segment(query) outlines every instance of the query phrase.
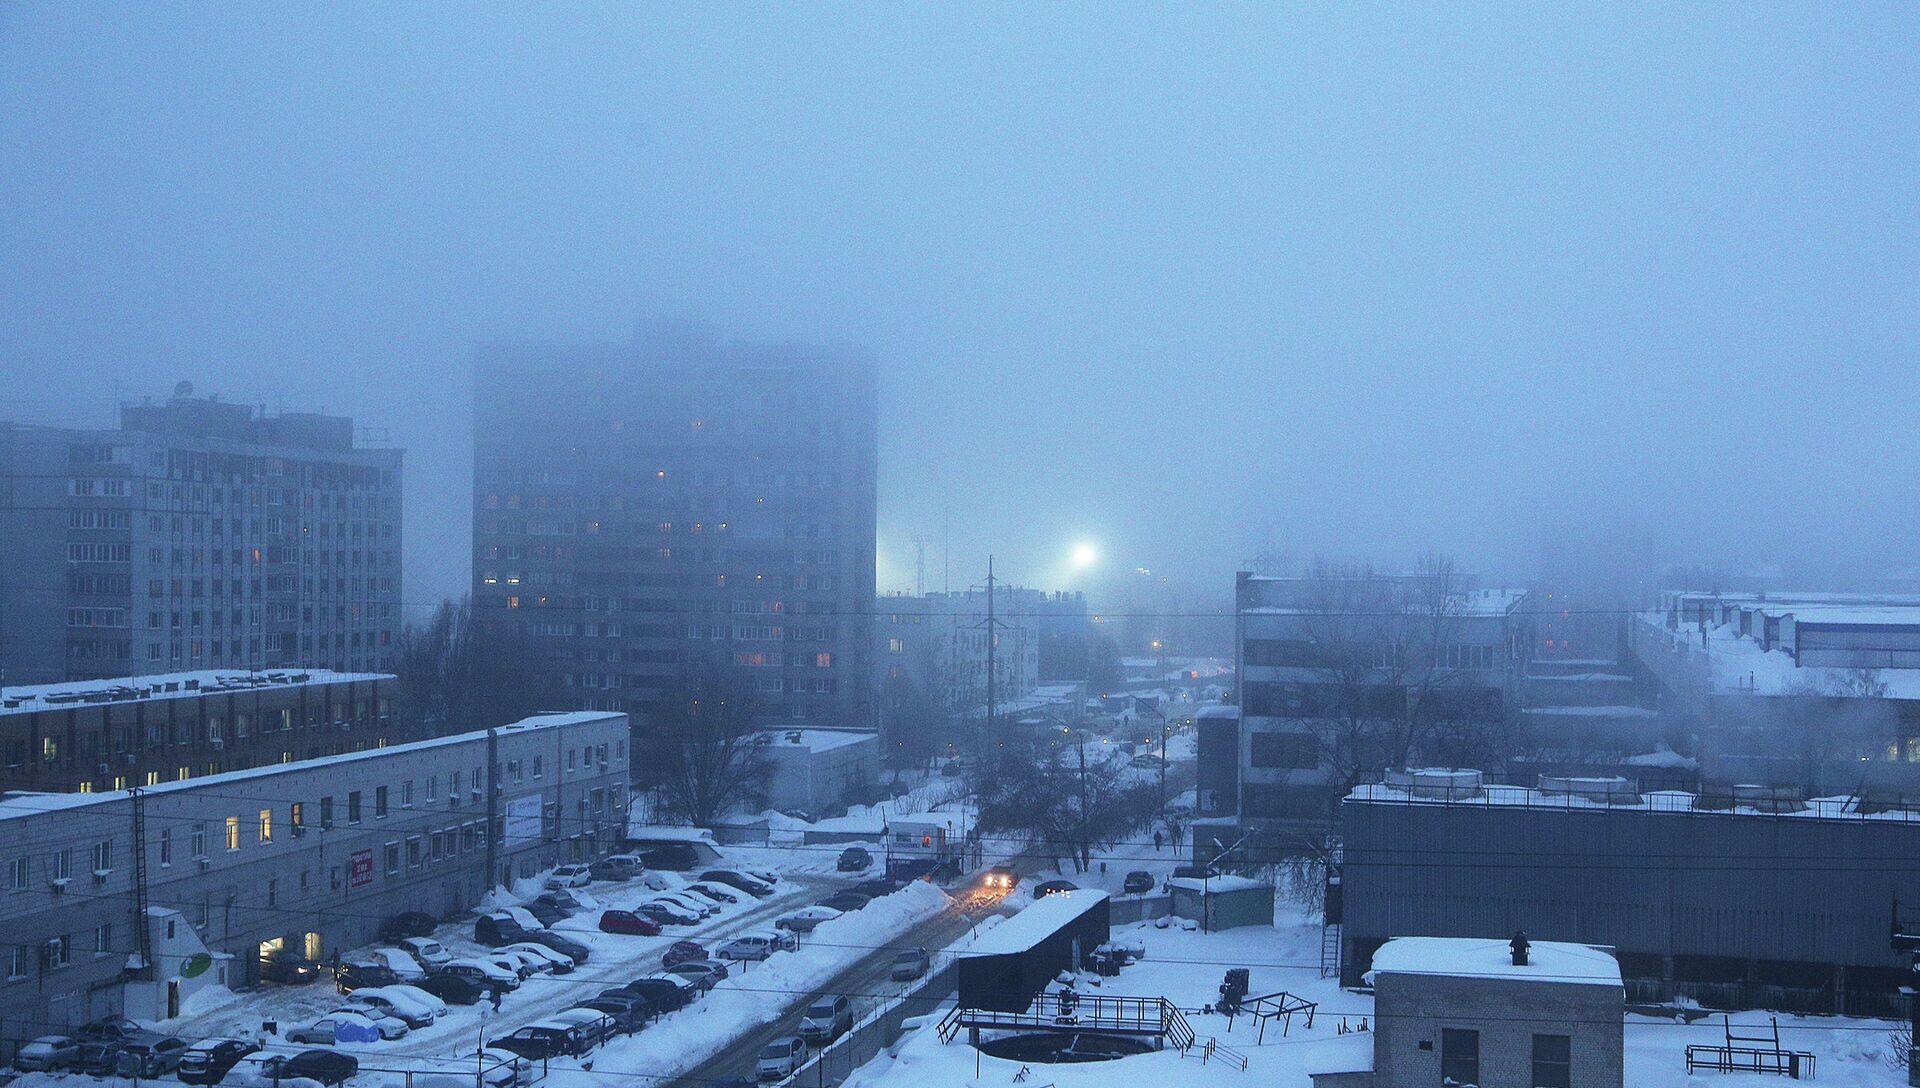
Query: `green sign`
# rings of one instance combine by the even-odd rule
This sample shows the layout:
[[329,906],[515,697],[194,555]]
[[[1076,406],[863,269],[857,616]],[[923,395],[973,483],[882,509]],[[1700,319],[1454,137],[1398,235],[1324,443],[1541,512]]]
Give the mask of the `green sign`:
[[203,952],[194,955],[187,960],[180,971],[181,977],[190,979],[195,978],[206,972],[211,966],[213,961],[210,955]]

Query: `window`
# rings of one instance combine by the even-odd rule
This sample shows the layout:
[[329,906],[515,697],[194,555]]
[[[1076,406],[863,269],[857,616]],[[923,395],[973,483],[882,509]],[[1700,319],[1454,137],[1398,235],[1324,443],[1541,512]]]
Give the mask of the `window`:
[[7,974],[9,979],[18,979],[27,977],[28,953],[27,946],[14,945],[9,947],[8,969]]
[[1478,1085],[1480,1081],[1479,1056],[1479,1033],[1472,1030],[1446,1028],[1441,1031],[1441,1085]]
[[1304,769],[1317,768],[1320,764],[1319,738],[1309,733],[1253,732],[1250,737],[1250,763],[1253,768],[1286,769]]
[[414,785],[413,780],[409,779],[403,781],[401,788],[401,807],[412,807],[414,798]]
[[72,947],[70,934],[63,934],[46,942],[44,946],[48,969],[66,966],[71,962]]
[[433,801],[438,799],[438,789],[439,779],[437,775],[433,775],[426,778],[426,800]]
[[230,851],[239,849],[240,843],[240,818],[236,816],[230,816],[226,818],[225,842],[225,848]]
[[272,818],[271,809],[264,808],[258,811],[258,841],[263,844],[272,842]]
[[63,848],[50,855],[49,862],[50,879],[57,880],[71,879],[71,848]]
[[207,854],[206,827],[204,823],[195,823],[192,828],[190,842],[192,853],[195,857],[205,857]]
[[357,824],[361,822],[361,791],[352,791],[348,794],[347,805],[347,823],[352,824]]
[[400,845],[396,842],[385,843],[384,850],[385,872],[390,875],[400,873]]
[[320,825],[323,830],[331,828],[334,820],[334,810],[333,797],[329,795],[323,797],[320,802]]
[[97,872],[111,870],[113,861],[112,841],[109,839],[96,842],[91,849],[92,869]]
[[408,837],[406,844],[407,865],[409,869],[415,869],[420,867],[422,863],[422,842],[421,837]]
[[266,902],[269,907],[277,905],[277,879],[269,879],[267,883],[266,898]]
[[96,927],[95,934],[95,946],[94,950],[96,954],[108,954],[113,951],[112,942],[112,926],[109,922]]
[[25,857],[18,857],[11,860],[8,865],[8,890],[20,890],[27,887],[30,869],[29,859]]
[[374,814],[376,819],[386,818],[389,810],[388,801],[388,786],[378,786],[375,791]]
[[1534,1088],[1571,1088],[1571,1039],[1568,1035],[1534,1034],[1532,1038],[1532,1077],[1530,1083]]
[[537,755],[532,759],[531,775],[534,779],[542,778],[543,758]]
[[294,802],[290,803],[289,827],[300,828],[304,826],[304,807],[302,802]]

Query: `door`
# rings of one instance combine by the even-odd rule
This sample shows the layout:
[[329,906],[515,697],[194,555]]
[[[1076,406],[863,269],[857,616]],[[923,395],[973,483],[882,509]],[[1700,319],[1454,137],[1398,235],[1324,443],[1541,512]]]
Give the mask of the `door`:
[[166,1008],[166,1019],[176,1019],[180,1014],[180,985],[177,979],[167,981]]
[[304,937],[304,954],[307,959],[317,962],[323,960],[323,937],[318,931],[308,931]]

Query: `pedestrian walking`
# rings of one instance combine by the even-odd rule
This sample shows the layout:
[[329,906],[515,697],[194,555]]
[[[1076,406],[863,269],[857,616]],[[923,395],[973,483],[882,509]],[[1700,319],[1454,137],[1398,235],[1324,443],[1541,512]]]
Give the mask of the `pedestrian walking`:
[[1161,831],[1157,829],[1154,832],[1154,841],[1156,851],[1162,850],[1163,836]]
[[501,1007],[503,998],[503,992],[501,987],[497,986],[490,987],[490,996],[492,1007],[495,1012],[499,1011]]

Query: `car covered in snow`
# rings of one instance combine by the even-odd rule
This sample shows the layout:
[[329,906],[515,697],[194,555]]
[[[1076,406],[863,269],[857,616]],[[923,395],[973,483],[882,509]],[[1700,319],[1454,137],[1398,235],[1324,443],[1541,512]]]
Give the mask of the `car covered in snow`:
[[427,969],[432,970],[442,966],[453,958],[453,954],[438,941],[430,937],[408,937],[398,942],[398,947],[411,956],[413,960]]
[[597,925],[601,932],[629,935],[646,936],[656,936],[662,931],[659,923],[628,910],[609,909],[601,913]]
[[574,970],[575,962],[572,957],[541,944],[530,942],[519,942],[494,950],[498,952],[516,953],[536,958],[546,964],[545,971],[554,974],[569,974]]
[[80,1058],[80,1043],[71,1037],[62,1035],[44,1035],[33,1039],[19,1049],[13,1060],[14,1069],[23,1072],[50,1072],[72,1068]]
[[253,1042],[237,1039],[216,1037],[201,1040],[193,1044],[183,1053],[175,1074],[183,1083],[199,1085],[217,1084],[240,1059],[259,1050],[259,1046]]
[[347,996],[344,1007],[370,1016],[385,1015],[400,1019],[410,1028],[421,1028],[431,1025],[445,1009],[444,1004],[423,992],[407,993],[405,986],[362,988]]
[[715,869],[700,874],[699,881],[716,881],[747,892],[757,898],[764,898],[773,894],[773,882],[737,870]]
[[403,1021],[368,1008],[350,1009],[343,1008],[323,1015],[307,1023],[286,1030],[284,1037],[288,1042],[331,1046],[338,1043],[362,1043],[404,1037],[409,1029]]
[[809,933],[819,924],[841,916],[843,912],[828,906],[814,905],[794,910],[780,916],[774,922],[775,927],[801,933]]
[[509,992],[518,988],[521,980],[517,969],[503,966],[484,958],[475,957],[456,959],[442,968],[440,972],[465,978],[490,989],[498,989]]

